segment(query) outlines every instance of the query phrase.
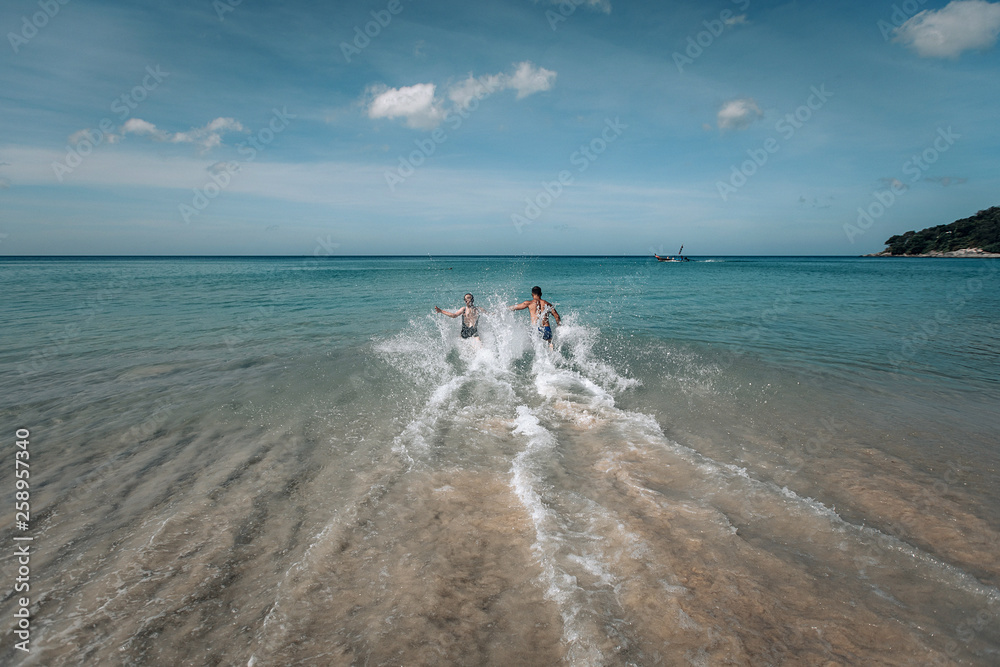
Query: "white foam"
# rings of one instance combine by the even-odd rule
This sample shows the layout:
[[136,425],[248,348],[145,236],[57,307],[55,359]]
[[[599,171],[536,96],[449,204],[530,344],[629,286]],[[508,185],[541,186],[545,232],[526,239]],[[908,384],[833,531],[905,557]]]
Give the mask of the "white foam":
[[[376,343],[375,349],[396,371],[411,378],[416,385],[430,393],[423,405],[415,409],[415,414],[393,441],[393,451],[413,465],[429,454],[434,435],[442,417],[464,415],[471,420],[475,419],[474,411],[463,409],[470,407],[456,405],[455,398],[460,389],[470,383],[490,383],[514,403],[513,375],[510,368],[526,335],[518,336],[509,312],[492,305],[479,321],[480,339],[459,339],[452,319],[433,315],[411,320],[407,329],[387,340]],[[496,406],[479,406],[495,410]],[[508,317],[495,316],[501,312]]]
[[407,459],[412,465],[416,458],[426,454],[431,450],[427,438],[432,435],[439,419],[445,415],[448,401],[462,384],[468,380],[468,376],[461,376],[452,378],[443,384],[435,388],[427,402],[416,418],[409,422],[402,432],[394,438],[392,451]]
[[619,393],[641,385],[639,380],[623,376],[611,365],[598,358],[592,351],[600,332],[598,328],[579,324],[575,312],[564,318],[565,323],[559,327],[560,349],[565,350],[567,354],[566,360],[575,370],[593,380],[609,393]]
[[[593,630],[583,615],[587,607],[579,599],[582,590],[577,579],[560,566],[558,554],[566,542],[561,536],[566,532],[557,513],[548,507],[539,491],[545,484],[536,471],[536,459],[554,450],[556,443],[554,436],[544,427],[528,407],[518,405],[514,433],[527,439],[525,447],[515,458],[511,470],[511,486],[532,520],[536,537],[532,549],[541,566],[545,597],[553,601],[559,609],[563,622],[563,641],[567,645],[571,664],[592,665],[605,664],[606,658],[591,639]],[[591,563],[591,567],[600,570],[598,565]]]

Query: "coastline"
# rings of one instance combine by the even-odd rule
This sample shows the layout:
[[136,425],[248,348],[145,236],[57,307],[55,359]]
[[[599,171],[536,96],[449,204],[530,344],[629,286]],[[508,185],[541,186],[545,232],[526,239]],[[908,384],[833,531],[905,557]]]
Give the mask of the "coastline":
[[1000,253],[994,253],[986,252],[980,248],[967,248],[958,250],[945,252],[937,251],[933,251],[928,253],[916,254],[893,254],[887,250],[877,253],[862,255],[864,257],[900,257],[923,258],[1000,258]]

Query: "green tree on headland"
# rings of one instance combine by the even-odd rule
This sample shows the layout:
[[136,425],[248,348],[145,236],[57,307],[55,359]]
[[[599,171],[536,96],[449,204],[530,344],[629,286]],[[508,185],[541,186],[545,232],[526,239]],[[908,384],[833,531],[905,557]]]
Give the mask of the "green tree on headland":
[[993,207],[978,212],[975,216],[959,220],[949,224],[927,228],[919,232],[909,231],[901,235],[892,236],[885,242],[889,255],[917,255],[932,252],[947,252],[971,248],[980,248],[986,252],[1000,253],[1000,207]]

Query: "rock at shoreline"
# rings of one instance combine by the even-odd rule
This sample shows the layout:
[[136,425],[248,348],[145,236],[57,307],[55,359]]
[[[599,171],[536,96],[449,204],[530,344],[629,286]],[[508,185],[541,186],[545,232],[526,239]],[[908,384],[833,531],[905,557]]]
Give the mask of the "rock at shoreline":
[[944,252],[940,251],[934,251],[918,254],[893,254],[889,249],[878,253],[868,254],[862,256],[869,257],[927,257],[950,258],[1000,258],[1000,253],[995,253],[987,252],[980,248],[967,248],[957,250]]

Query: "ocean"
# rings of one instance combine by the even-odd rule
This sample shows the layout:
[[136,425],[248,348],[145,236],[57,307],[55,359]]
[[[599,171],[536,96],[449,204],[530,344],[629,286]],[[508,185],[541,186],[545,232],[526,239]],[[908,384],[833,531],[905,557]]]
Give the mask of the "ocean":
[[[0,515],[3,665],[995,665],[1000,663],[1000,260],[794,257],[716,257],[663,265],[648,257],[427,257],[296,258],[0,258],[0,361],[3,511]],[[531,329],[528,313],[505,308],[529,298],[535,284],[563,317],[550,351]],[[467,291],[483,309],[480,344],[460,339],[461,322],[433,312],[459,308]],[[30,517],[16,516],[15,499],[30,504]]]

